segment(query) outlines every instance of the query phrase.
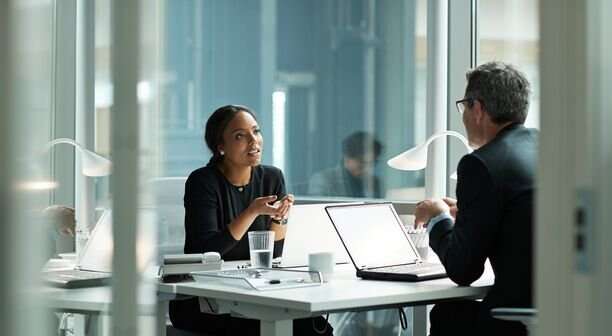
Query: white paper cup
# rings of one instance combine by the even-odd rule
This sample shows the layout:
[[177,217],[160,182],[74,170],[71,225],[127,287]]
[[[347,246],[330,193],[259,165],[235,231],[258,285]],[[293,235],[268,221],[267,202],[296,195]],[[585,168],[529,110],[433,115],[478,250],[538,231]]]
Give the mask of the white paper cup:
[[315,253],[309,253],[309,271],[316,271],[321,273],[323,282],[326,282],[330,280],[334,270],[334,256],[333,252],[319,252]]

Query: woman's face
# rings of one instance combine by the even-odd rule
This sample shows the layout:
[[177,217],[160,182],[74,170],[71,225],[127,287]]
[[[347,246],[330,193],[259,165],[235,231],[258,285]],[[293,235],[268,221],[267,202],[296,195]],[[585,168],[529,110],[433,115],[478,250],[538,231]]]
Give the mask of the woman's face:
[[223,142],[218,149],[224,153],[224,160],[234,165],[241,166],[255,166],[261,163],[261,155],[263,147],[263,140],[260,129],[257,122],[249,113],[241,111],[234,116],[225,129],[223,135]]

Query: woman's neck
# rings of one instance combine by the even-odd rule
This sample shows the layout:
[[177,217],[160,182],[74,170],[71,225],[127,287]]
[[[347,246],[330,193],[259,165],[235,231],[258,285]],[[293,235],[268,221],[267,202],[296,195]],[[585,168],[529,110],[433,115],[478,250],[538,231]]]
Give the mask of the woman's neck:
[[232,185],[239,186],[247,185],[250,182],[252,166],[239,166],[233,165],[224,161],[220,163],[219,168],[225,177]]

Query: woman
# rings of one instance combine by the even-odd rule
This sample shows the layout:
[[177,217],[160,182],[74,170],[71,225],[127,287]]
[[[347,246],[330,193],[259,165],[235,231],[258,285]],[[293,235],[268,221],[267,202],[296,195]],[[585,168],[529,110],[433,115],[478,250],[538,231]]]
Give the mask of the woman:
[[[280,256],[286,229],[284,225],[287,214],[294,200],[293,195],[286,193],[284,178],[281,171],[277,168],[260,164],[263,147],[263,138],[253,112],[245,106],[227,105],[216,110],[206,122],[205,141],[213,155],[207,166],[198,169],[191,173],[186,183],[184,200],[185,210],[185,225],[186,235],[184,253],[219,252],[225,261],[249,259],[247,231],[270,230],[275,232],[274,258]],[[197,298],[170,302],[170,319],[176,328],[217,335],[259,335],[259,321],[237,318],[226,315],[201,314]],[[332,329],[322,318],[296,320],[294,324],[294,335],[320,334],[320,330],[325,330],[324,335],[332,335]]]

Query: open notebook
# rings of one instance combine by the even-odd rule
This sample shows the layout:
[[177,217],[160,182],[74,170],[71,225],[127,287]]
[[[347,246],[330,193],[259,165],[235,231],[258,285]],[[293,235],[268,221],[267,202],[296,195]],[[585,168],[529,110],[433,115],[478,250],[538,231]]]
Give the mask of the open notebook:
[[308,266],[308,254],[316,252],[334,252],[335,263],[347,263],[349,258],[328,217],[325,212],[325,206],[330,204],[307,204],[303,205],[293,205],[290,211],[280,267],[295,267]]
[[[73,270],[55,270],[42,272],[42,278],[44,283],[54,286],[66,288],[74,288],[98,286],[109,284],[111,279],[113,246],[112,229],[112,211],[106,209],[98,220],[82,253],[80,260]],[[152,243],[156,216],[155,208],[139,208],[139,221],[136,246],[137,250],[137,258],[139,273],[142,273],[155,254],[155,249]]]
[[112,238],[111,211],[105,210],[102,214],[93,230],[80,258],[80,262],[72,270],[55,270],[42,272],[42,278],[44,283],[54,286],[66,288],[75,288],[97,286],[109,284],[111,277],[111,270]]
[[406,232],[400,219],[391,203],[366,204],[327,206],[326,211],[357,271],[357,276],[366,279],[409,281],[418,281],[446,277],[445,268],[440,264],[424,262],[420,257],[415,246]]

